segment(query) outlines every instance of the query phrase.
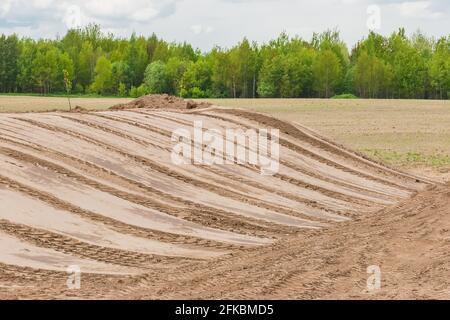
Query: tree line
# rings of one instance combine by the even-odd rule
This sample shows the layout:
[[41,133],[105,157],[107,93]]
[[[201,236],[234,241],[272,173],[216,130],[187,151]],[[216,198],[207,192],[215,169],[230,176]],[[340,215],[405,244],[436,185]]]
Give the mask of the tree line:
[[74,94],[93,94],[137,97],[149,93],[166,93],[189,98],[302,98],[319,97],[326,98],[342,94],[352,94],[365,98],[403,98],[448,99],[450,95],[450,36],[435,39],[418,32],[409,37],[402,28],[387,37],[371,32],[350,50],[341,39],[338,31],[330,30],[313,36],[310,41],[283,33],[276,39],[260,45],[245,38],[232,48],[215,47],[208,52],[202,52],[187,43],[168,43],[154,34],[148,37],[134,35],[126,39],[103,33],[98,25],[93,24],[83,28],[69,30],[64,37],[53,40],[43,39],[35,40],[14,35],[0,37],[0,93],[31,93],[52,94],[65,92],[68,78]]

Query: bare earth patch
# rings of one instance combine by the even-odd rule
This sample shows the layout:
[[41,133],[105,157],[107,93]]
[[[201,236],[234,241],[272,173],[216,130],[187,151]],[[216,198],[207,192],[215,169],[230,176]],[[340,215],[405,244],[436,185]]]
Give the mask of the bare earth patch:
[[[9,112],[43,112],[59,110],[69,111],[69,106],[67,98],[63,97],[49,97],[27,96],[8,96],[0,95],[0,113]],[[84,109],[93,110],[105,110],[115,104],[131,102],[130,101],[134,99],[126,98],[71,98],[71,103],[73,108],[79,107]]]

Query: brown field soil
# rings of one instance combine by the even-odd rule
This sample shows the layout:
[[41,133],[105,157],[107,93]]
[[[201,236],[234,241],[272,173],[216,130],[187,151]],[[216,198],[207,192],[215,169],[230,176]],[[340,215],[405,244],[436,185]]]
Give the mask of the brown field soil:
[[[28,96],[16,96],[0,95],[0,113],[11,112],[43,112],[59,110],[69,110],[69,106],[67,98],[63,97],[50,97]],[[71,98],[71,103],[73,108],[79,107],[90,110],[104,110],[116,104],[125,103],[132,101],[132,99],[126,98],[80,98]]]
[[283,120],[296,122],[311,128],[332,139],[370,157],[402,169],[436,178],[443,182],[450,180],[450,100],[439,101],[435,100],[403,100],[321,99],[213,99],[205,100],[218,105],[239,108],[266,113]]
[[[417,298],[450,299],[449,241],[450,237],[450,186],[386,166],[327,139],[302,124],[280,120],[264,114],[241,109],[206,107],[194,109],[153,108],[94,112],[0,113],[0,295],[0,299],[33,298],[193,299],[197,298],[276,299]],[[227,129],[276,128],[280,130],[280,169],[274,176],[261,175],[260,166],[242,165],[176,165],[171,161],[172,131],[182,128],[192,132],[193,122],[202,120],[204,129]],[[367,289],[368,269],[372,265],[381,269],[381,288],[372,292]],[[67,289],[68,266],[79,266],[81,273],[81,289]],[[193,149],[204,149],[205,145],[193,143]]]

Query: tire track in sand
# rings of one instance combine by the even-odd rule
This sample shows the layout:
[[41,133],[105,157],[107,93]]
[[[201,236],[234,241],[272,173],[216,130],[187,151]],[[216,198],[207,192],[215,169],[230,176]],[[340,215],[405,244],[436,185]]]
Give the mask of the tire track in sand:
[[[274,205],[249,195],[244,195],[215,185],[196,178],[193,176],[188,176],[179,172],[162,165],[146,157],[129,153],[110,144],[74,131],[47,124],[39,121],[22,118],[14,118],[14,119],[28,123],[41,128],[55,132],[59,132],[85,141],[103,148],[109,151],[115,152],[123,156],[133,160],[139,165],[144,165],[155,171],[193,186],[210,191],[219,195],[257,207],[273,211],[280,214],[280,219],[283,215],[283,220],[288,221],[290,220],[298,226],[309,228],[313,228],[320,227],[322,224],[316,222],[295,217],[289,220],[289,216],[295,211],[289,208]],[[274,219],[272,222],[277,223]]]
[[30,145],[27,141],[20,142],[2,137],[0,137],[0,141],[4,141],[8,143],[28,150],[32,150],[40,155],[44,155],[49,158],[66,164],[71,168],[75,168],[84,173],[88,173],[90,177],[101,178],[110,181],[119,186],[127,190],[131,190],[136,194],[144,194],[147,198],[156,199],[167,199],[176,206],[185,208],[201,217],[197,218],[182,217],[196,223],[204,222],[205,226],[213,227],[217,224],[226,230],[232,231],[241,230],[236,233],[242,233],[257,236],[268,237],[276,235],[280,233],[284,234],[289,233],[298,232],[299,229],[281,225],[272,225],[265,221],[239,216],[230,212],[211,207],[182,198],[176,196],[154,188],[149,185],[122,176],[88,161],[85,161],[67,154],[64,154],[58,151],[50,149],[38,144]]

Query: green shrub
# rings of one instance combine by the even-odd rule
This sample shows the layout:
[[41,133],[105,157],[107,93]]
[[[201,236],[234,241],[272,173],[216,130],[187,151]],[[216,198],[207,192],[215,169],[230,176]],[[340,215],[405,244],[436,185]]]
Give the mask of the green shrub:
[[342,94],[333,96],[331,99],[358,99],[358,97],[353,94],[349,93],[345,93],[347,94]]
[[148,65],[145,72],[144,82],[150,93],[160,94],[163,93],[168,93],[170,90],[170,83],[168,74],[166,66],[163,62],[159,61],[155,61]]
[[212,96],[211,92],[207,91],[204,91],[198,87],[194,87],[188,90],[187,90],[183,88],[180,92],[181,97],[186,98],[198,99],[210,97]]
[[129,96],[133,98],[137,98],[138,97],[137,88],[134,86],[132,86],[129,92]]
[[127,93],[126,90],[126,86],[125,84],[121,82],[118,87],[118,96],[123,97],[125,97]]
[[78,94],[82,94],[84,93],[84,89],[82,85],[78,83],[77,83],[73,91],[73,93]]
[[142,85],[136,88],[137,87],[132,86],[129,93],[130,97],[137,98],[145,95],[148,94],[148,91],[145,85],[142,84]]
[[143,84],[141,85],[137,88],[137,93],[138,97],[144,96],[144,95],[148,94],[148,90],[146,86]]

